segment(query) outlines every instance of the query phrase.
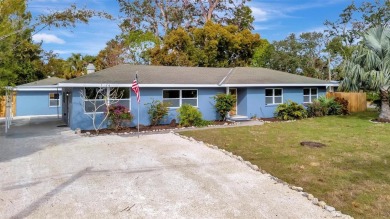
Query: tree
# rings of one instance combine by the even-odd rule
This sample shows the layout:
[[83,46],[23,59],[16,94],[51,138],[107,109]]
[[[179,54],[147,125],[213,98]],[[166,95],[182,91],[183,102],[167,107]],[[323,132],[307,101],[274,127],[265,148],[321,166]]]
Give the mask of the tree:
[[375,0],[375,1],[363,2],[359,5],[357,5],[353,2],[344,9],[336,21],[332,21],[326,20],[324,23],[327,28],[325,32],[329,42],[333,41],[334,38],[336,38],[338,42],[338,48],[334,47],[333,50],[344,59],[348,59],[350,58],[355,47],[359,41],[363,33],[370,28],[375,27],[379,25],[384,25],[389,24],[390,20],[390,1]]
[[[11,86],[26,83],[43,78],[43,74],[39,69],[41,49],[40,44],[34,44],[31,37],[32,33],[31,29],[26,28],[31,20],[31,14],[26,11],[26,6],[25,1],[18,0],[12,1],[8,0],[0,1],[0,88],[11,85]],[[17,33],[19,34],[8,34],[11,33]]]
[[[116,88],[112,88],[108,86],[99,86],[101,87],[86,88],[80,91],[80,97],[85,101],[84,105],[88,105],[89,111],[86,110],[86,106],[83,106],[84,114],[88,116],[92,121],[93,127],[96,133],[99,134],[99,130],[106,124],[110,116],[110,106],[113,106],[119,103],[120,99],[124,96],[125,92],[123,89]],[[106,112],[103,114],[100,112]]]
[[158,46],[152,49],[150,55],[152,64],[159,65],[184,66],[217,67],[223,67],[246,66],[250,65],[255,49],[260,43],[260,36],[257,34],[252,34],[248,29],[240,31],[238,27],[233,25],[225,26],[209,22],[202,28],[191,28],[189,32],[182,28],[171,31],[164,39],[162,46]]
[[2,0],[0,3],[0,87],[17,85],[41,79],[46,76],[43,71],[42,52],[41,45],[32,42],[32,36],[38,32],[46,28],[65,27],[73,27],[79,22],[88,23],[89,19],[95,16],[111,19],[110,15],[104,12],[98,12],[93,10],[83,9],[78,9],[76,5],[72,5],[68,8],[62,11],[56,11],[51,13],[39,15],[35,17],[26,9],[27,0]]
[[171,31],[181,27],[187,30],[193,27],[200,27],[211,21],[220,24],[236,24],[242,29],[252,29],[252,25],[253,19],[250,8],[245,6],[246,0],[231,0],[227,1],[215,0],[210,0],[206,1],[200,0],[124,0],[118,0],[120,7],[120,11],[124,13],[125,17],[121,25],[122,31],[127,32],[137,30],[142,30],[147,32],[151,32],[156,36],[162,38]]
[[340,84],[340,89],[347,91],[358,91],[359,89],[379,91],[381,100],[381,112],[378,119],[390,121],[389,91],[390,89],[390,27],[386,26],[380,26],[368,30],[363,36],[363,42],[353,54],[351,58],[344,63],[344,69],[345,75]]
[[149,64],[150,60],[149,54],[149,50],[155,47],[160,45],[160,41],[159,37],[157,37],[151,32],[145,32],[141,30],[135,30],[121,36],[124,44],[124,53],[123,55],[125,63],[138,64]]
[[227,19],[227,24],[230,25],[235,25],[239,27],[239,30],[243,30],[246,29],[250,30],[254,30],[253,24],[254,20],[255,20],[253,14],[252,16],[252,11],[250,8],[250,7],[242,5],[242,6],[236,9],[233,13],[233,17]]
[[79,53],[75,54],[76,53],[72,53],[70,57],[66,60],[64,71],[64,75],[66,79],[76,78],[77,77],[82,76],[85,72],[86,74],[86,70],[85,68],[88,63],[87,62],[83,60],[83,56]]
[[98,53],[95,63],[96,70],[100,70],[118,65],[124,63],[124,58],[123,56],[125,48],[124,42],[117,36],[115,39],[113,39],[106,43],[106,47]]
[[322,33],[318,32],[308,32],[300,34],[297,38],[296,34],[291,34],[283,40],[273,42],[271,46],[266,43],[257,48],[255,55],[253,58],[252,65],[260,67],[264,67],[296,74],[300,74],[305,76],[323,79],[326,77],[328,68],[327,61],[323,55],[325,44],[325,40]]
[[272,56],[273,50],[274,49],[272,45],[265,39],[260,39],[260,44],[255,50],[252,60],[252,65],[253,67],[257,67],[270,68],[270,64]]
[[127,32],[137,30],[143,30],[147,32],[152,32],[156,36],[160,36],[160,30],[162,30],[162,35],[167,34],[171,29],[175,29],[181,26],[185,21],[190,23],[191,17],[188,16],[193,10],[192,6],[189,2],[185,1],[177,0],[135,0],[131,1],[127,0],[118,0],[120,8],[120,11],[124,13],[126,17],[121,25],[122,31]]

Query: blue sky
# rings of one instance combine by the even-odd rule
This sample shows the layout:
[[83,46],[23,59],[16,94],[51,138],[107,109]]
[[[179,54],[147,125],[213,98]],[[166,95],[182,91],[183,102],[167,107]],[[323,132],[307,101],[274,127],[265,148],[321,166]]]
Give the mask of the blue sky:
[[[283,39],[291,33],[299,34],[303,32],[316,31],[321,31],[325,28],[323,24],[326,19],[333,21],[337,19],[342,10],[352,1],[350,0],[253,0],[248,4],[251,8],[255,19],[255,32],[259,33],[261,37],[270,41]],[[113,38],[120,33],[119,24],[119,20],[111,21],[95,18],[93,18],[88,25],[80,24],[75,28],[44,30],[33,36],[36,42],[43,41],[43,47],[46,51],[51,50],[58,54],[63,58],[67,58],[73,53],[96,55],[99,51],[105,47],[106,42]],[[119,6],[115,0],[30,0],[28,4],[29,10],[35,15],[57,10],[61,10],[69,6],[70,4],[75,3],[80,7],[104,11],[110,13],[116,17],[119,16]],[[360,4],[361,0],[357,0],[356,3]]]

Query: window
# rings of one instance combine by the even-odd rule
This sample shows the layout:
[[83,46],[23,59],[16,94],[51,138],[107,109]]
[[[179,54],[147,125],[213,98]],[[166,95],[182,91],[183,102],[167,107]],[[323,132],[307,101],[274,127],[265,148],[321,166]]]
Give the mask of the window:
[[183,104],[189,104],[193,106],[197,107],[198,103],[198,99],[197,90],[163,90],[163,102],[167,102],[170,103],[170,107],[179,107]]
[[115,104],[115,105],[119,104],[124,106],[130,109],[130,92],[129,88],[108,88],[90,87],[84,89],[84,94],[85,98],[84,103],[84,108],[86,113],[92,113],[94,112],[101,113],[105,112],[107,104]]
[[316,88],[304,88],[303,91],[303,97],[304,101],[302,102],[307,103],[311,103],[316,99],[318,98],[318,89]]
[[49,107],[59,107],[60,105],[60,98],[58,93],[49,93]]
[[280,88],[275,88],[273,89],[265,89],[265,91],[266,105],[277,104],[281,104],[283,101],[282,94],[283,96],[283,90]]

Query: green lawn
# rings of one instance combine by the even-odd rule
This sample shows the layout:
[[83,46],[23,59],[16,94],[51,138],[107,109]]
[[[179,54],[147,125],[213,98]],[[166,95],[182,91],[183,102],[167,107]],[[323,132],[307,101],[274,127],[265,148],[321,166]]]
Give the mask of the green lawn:
[[[182,134],[220,147],[239,155],[273,175],[291,184],[303,187],[308,192],[345,213],[358,218],[390,218],[390,124],[375,124],[368,121],[377,116],[377,112],[367,112],[344,116],[333,116],[302,120],[289,123],[276,123],[266,124],[262,126],[204,130],[183,132]],[[300,141],[314,141],[326,144],[325,148],[308,148],[300,145]]]

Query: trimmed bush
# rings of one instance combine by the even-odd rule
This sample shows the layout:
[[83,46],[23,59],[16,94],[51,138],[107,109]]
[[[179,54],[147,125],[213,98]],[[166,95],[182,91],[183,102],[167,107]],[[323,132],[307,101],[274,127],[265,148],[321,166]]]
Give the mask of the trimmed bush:
[[148,113],[151,125],[151,126],[155,126],[161,123],[161,120],[167,115],[168,115],[170,103],[165,103],[158,100],[154,100],[150,103],[144,104],[148,106]]
[[202,113],[195,107],[191,105],[187,104],[183,104],[178,110],[177,108],[179,123],[179,125],[185,127],[191,126],[195,126],[199,127],[206,126],[210,124],[210,122],[208,121],[203,120],[202,115]]
[[340,99],[340,97],[336,102],[336,99],[332,97],[330,98],[324,97],[326,96],[322,96],[318,98],[318,99],[307,105],[308,116],[311,117],[318,117],[330,115],[344,115],[348,114],[348,103],[349,102],[344,99]]
[[232,110],[236,103],[236,99],[235,95],[234,95],[222,93],[218,94],[213,97],[216,103],[215,104],[216,111],[220,116],[222,120],[225,120],[226,118],[227,113],[228,113]]
[[118,131],[118,129],[122,127],[123,120],[124,121],[131,121],[133,120],[133,116],[130,112],[129,109],[122,105],[118,104],[116,105],[112,105],[108,107],[108,111],[105,113],[108,114],[108,120],[111,127]]
[[288,102],[278,105],[278,106],[275,112],[275,116],[279,119],[286,120],[290,120],[307,118],[307,112],[304,106],[290,100],[286,101]]

